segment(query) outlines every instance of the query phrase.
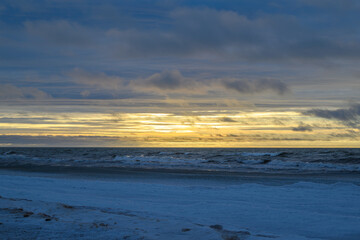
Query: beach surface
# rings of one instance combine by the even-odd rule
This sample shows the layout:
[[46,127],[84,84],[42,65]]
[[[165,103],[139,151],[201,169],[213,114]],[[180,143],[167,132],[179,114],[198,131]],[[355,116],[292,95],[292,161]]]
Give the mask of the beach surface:
[[357,175],[351,177],[333,176],[313,176],[247,175],[223,175],[152,172],[140,172],[132,171],[114,174],[89,174],[73,172],[63,173],[4,170],[0,170],[0,239],[7,239],[355,239],[360,239],[360,192],[359,179]]

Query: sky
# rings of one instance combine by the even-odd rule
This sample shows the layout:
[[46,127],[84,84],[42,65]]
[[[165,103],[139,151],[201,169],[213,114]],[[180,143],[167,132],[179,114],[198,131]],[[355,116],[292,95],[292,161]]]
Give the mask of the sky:
[[360,147],[360,32],[360,2],[356,0],[228,0],[136,0],[1,0],[0,5],[0,146],[51,147],[290,147]]

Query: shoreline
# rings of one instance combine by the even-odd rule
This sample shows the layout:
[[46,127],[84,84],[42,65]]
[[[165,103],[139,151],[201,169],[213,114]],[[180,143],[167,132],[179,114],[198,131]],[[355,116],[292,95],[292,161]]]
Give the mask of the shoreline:
[[360,186],[360,173],[356,172],[352,173],[347,172],[343,173],[336,172],[332,173],[296,173],[292,174],[286,173],[240,172],[214,171],[173,169],[137,168],[131,168],[127,167],[119,168],[102,167],[98,168],[92,167],[88,168],[80,167],[72,167],[38,166],[27,167],[0,167],[0,172],[22,175],[27,174],[35,176],[63,177],[67,178],[88,179],[128,179],[141,181],[146,180],[160,180],[165,179],[179,181],[201,181],[229,183],[237,184],[240,183],[248,183],[273,184],[277,185],[282,183],[289,184],[300,182],[307,182],[326,183],[330,184],[338,182],[343,182],[352,183]]

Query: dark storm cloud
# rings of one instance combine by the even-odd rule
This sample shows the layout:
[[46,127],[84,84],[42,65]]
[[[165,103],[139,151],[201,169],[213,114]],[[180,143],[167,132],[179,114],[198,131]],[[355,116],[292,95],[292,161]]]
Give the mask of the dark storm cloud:
[[278,94],[281,95],[290,92],[288,86],[284,83],[278,80],[265,79],[261,79],[259,80],[255,80],[251,81],[247,80],[230,80],[232,81],[226,80],[222,81],[222,83],[226,89],[229,89],[234,90],[240,93],[250,94],[259,93],[269,90],[273,91]]
[[301,123],[297,126],[299,127],[295,127],[291,129],[294,131],[301,132],[307,132],[305,131],[311,132],[312,130],[312,126],[307,124]]
[[334,119],[342,121],[352,121],[358,119],[356,118],[360,116],[360,104],[354,104],[348,108],[332,110],[316,109],[312,109],[305,112],[302,114],[314,116],[327,119]]

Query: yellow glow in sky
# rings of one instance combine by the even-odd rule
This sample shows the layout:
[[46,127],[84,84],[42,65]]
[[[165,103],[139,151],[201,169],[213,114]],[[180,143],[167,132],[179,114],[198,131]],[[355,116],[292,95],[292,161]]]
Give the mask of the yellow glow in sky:
[[19,113],[7,114],[7,122],[0,123],[0,131],[2,135],[15,136],[49,137],[56,138],[62,137],[63,142],[69,137],[81,138],[84,142],[95,137],[110,139],[107,146],[176,147],[325,147],[339,147],[346,146],[358,147],[359,138],[355,136],[359,132],[339,123],[302,115],[296,112],[289,111],[269,112],[239,112],[209,111],[195,112],[180,113],[113,113],[109,114],[89,113],[72,113],[65,116],[54,113],[38,114],[30,115],[29,113],[23,114]]

